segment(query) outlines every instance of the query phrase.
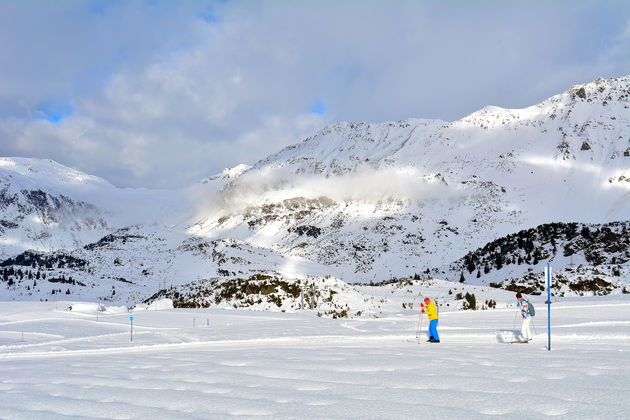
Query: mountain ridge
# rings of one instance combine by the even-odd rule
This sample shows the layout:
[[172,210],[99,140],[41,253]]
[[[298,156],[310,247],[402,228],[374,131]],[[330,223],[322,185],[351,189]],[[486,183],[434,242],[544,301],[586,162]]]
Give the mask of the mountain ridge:
[[[65,249],[68,255],[88,262],[89,268],[72,276],[86,286],[71,285],[70,293],[86,293],[105,299],[145,299],[160,290],[186,295],[186,288],[201,284],[271,276],[279,282],[320,281],[327,277],[347,283],[374,283],[421,274],[459,282],[464,257],[473,253],[483,260],[482,247],[528,229],[543,229],[549,223],[576,223],[594,230],[610,229],[610,222],[626,222],[630,213],[630,121],[628,112],[630,81],[630,76],[577,85],[560,94],[525,109],[512,110],[489,106],[453,122],[417,119],[380,123],[337,123],[250,166],[240,165],[199,182],[194,188],[176,194],[189,197],[177,207],[168,192],[126,191],[127,196],[103,183],[119,205],[113,210],[95,206],[104,216],[125,209],[145,217],[134,220],[110,217],[103,230],[93,230],[88,239],[77,235],[63,246],[39,247],[39,252]],[[478,284],[504,284],[505,276],[520,279],[541,271],[543,261],[531,262],[511,271],[492,269],[478,277],[467,275],[465,281]],[[30,296],[15,283],[0,296]],[[615,272],[628,273],[628,262],[615,263]],[[147,205],[163,209],[163,214],[143,212]],[[615,282],[611,290],[625,290],[621,276]],[[2,231],[3,239],[20,230],[19,226]],[[59,267],[56,276],[71,274],[67,267]],[[45,165],[44,161],[32,160],[31,166]],[[8,258],[21,253],[16,245]],[[0,219],[15,223],[2,212]],[[47,293],[39,282],[39,295]],[[9,179],[4,175],[0,164],[0,179]],[[25,239],[21,251],[29,248]],[[580,293],[569,288],[565,293]]]

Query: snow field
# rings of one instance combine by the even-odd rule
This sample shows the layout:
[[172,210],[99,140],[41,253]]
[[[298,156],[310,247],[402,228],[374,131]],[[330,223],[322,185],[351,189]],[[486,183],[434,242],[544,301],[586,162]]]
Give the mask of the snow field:
[[[563,300],[552,305],[552,351],[546,351],[546,306],[536,301],[535,340],[527,344],[504,344],[505,335],[519,336],[520,322],[514,308],[479,311],[441,312],[439,328],[442,344],[416,343],[417,311],[388,312],[380,318],[335,319],[319,318],[311,311],[291,313],[209,309],[134,312],[134,341],[130,342],[129,315],[117,308],[95,311],[93,304],[73,305],[73,311],[64,310],[65,303],[0,302],[0,419],[41,419],[106,418],[110,419],[181,418],[352,418],[395,419],[428,416],[435,418],[576,418],[624,418],[630,410],[630,363],[630,300],[625,296]],[[423,336],[429,323],[423,319]]]

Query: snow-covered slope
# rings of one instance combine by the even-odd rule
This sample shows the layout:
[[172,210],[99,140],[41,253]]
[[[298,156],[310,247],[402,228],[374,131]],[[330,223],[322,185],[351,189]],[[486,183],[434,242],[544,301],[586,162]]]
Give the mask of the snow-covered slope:
[[338,123],[258,163],[227,186],[221,194],[223,205],[191,227],[191,234],[208,237],[235,237],[284,253],[306,257],[337,268],[339,274],[357,281],[367,281],[405,275],[445,264],[490,241],[519,230],[554,221],[568,221],[598,223],[627,219],[630,214],[630,76],[620,79],[600,80],[572,89],[529,108],[514,111],[489,106],[457,122],[410,120],[393,123]]
[[[0,161],[3,201],[0,216],[5,244],[3,270],[13,269],[13,284],[0,289],[6,298],[39,297],[61,292],[98,299],[127,301],[168,296],[186,304],[257,302],[262,294],[261,278],[272,279],[281,299],[296,299],[292,292],[281,294],[284,285],[316,283],[341,290],[343,283],[378,283],[392,279],[432,276],[458,282],[464,274],[466,283],[510,285],[539,274],[548,259],[568,267],[572,258],[589,270],[562,273],[571,281],[586,276],[589,281],[604,271],[613,291],[625,290],[623,279],[630,273],[629,256],[621,251],[608,252],[602,263],[589,258],[594,246],[606,247],[607,241],[576,247],[576,238],[565,232],[558,236],[542,234],[550,223],[572,223],[595,232],[610,230],[610,222],[621,222],[613,230],[625,241],[630,213],[630,76],[583,84],[528,108],[517,110],[487,107],[456,122],[414,119],[384,123],[338,123],[251,166],[241,165],[209,178],[183,192],[120,190],[102,181],[51,162],[11,158]],[[532,229],[537,239],[528,238],[528,254],[513,254],[497,268],[496,250],[488,244],[510,243],[510,235]],[[241,302],[221,301],[222,291],[250,282],[258,297],[244,296]],[[46,282],[30,283],[40,269],[66,281],[63,288]],[[73,258],[87,262],[79,268],[62,262]],[[29,248],[40,251],[38,256],[18,254]],[[474,253],[478,259],[472,272],[467,270]],[[520,255],[526,262],[509,264]],[[582,293],[567,287],[566,293]]]
[[[426,343],[427,322],[419,325],[417,311],[386,307],[378,318],[320,319],[310,311],[279,313],[210,309],[135,310],[130,314],[118,307],[76,301],[52,302],[0,302],[0,417],[4,419],[116,418],[221,419],[263,418],[332,419],[400,419],[426,417],[441,419],[535,418],[540,419],[624,419],[630,411],[630,363],[630,304],[619,297],[594,297],[553,303],[551,313],[552,324],[551,351],[547,350],[546,306],[541,299],[533,301],[537,308],[533,343],[506,344],[519,337],[520,324],[514,306],[490,311],[441,312],[439,324],[440,344]],[[133,315],[133,335],[130,330],[129,315]]]

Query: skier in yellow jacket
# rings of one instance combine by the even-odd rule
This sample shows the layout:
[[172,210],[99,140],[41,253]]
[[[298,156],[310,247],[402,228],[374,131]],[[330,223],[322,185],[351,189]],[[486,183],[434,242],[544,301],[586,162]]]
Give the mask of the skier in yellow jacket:
[[427,314],[430,322],[429,329],[429,340],[426,341],[430,342],[439,343],[440,341],[439,336],[437,331],[438,319],[438,314],[437,309],[434,303],[428,297],[424,299],[424,305],[421,302],[422,312]]

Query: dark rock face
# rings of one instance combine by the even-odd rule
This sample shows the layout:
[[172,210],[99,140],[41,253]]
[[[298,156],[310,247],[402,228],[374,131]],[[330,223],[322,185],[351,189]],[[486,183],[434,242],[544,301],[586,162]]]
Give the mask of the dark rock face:
[[586,99],[586,92],[584,87],[582,87],[576,91],[576,95],[579,97],[583,99]]
[[300,236],[304,235],[316,238],[320,235],[321,235],[321,229],[317,227],[313,226],[296,226],[298,227],[293,227],[288,229],[289,232],[295,232]]

